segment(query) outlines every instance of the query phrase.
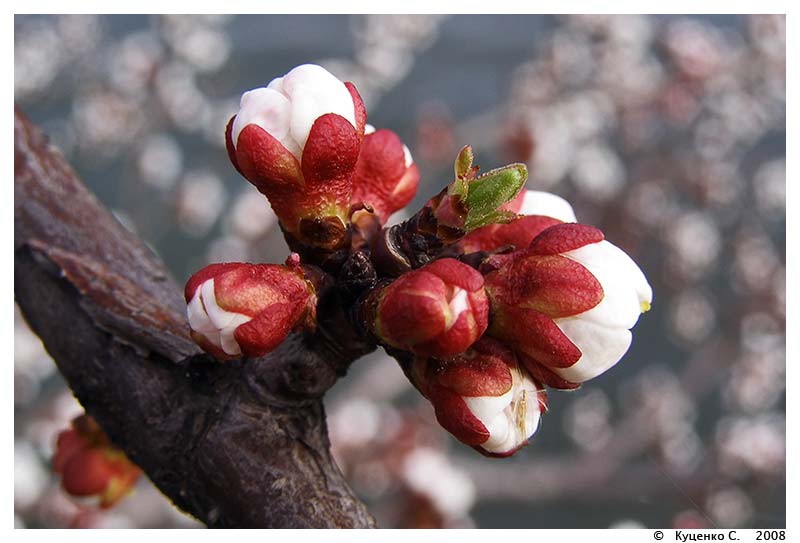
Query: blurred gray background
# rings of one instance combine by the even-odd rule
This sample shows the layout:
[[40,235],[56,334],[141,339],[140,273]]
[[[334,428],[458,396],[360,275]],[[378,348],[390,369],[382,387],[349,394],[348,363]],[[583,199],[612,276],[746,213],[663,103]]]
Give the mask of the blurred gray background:
[[[785,20],[784,16],[16,16],[15,21],[15,102],[50,135],[80,176],[125,226],[137,232],[163,258],[181,285],[197,268],[214,261],[282,262],[288,252],[266,201],[228,164],[222,132],[243,91],[263,85],[300,63],[315,62],[356,85],[365,100],[370,124],[398,132],[421,169],[421,184],[411,212],[449,181],[457,149],[470,143],[484,169],[519,160],[530,167],[529,188],[553,191],[572,201],[580,221],[598,226],[641,265],[654,289],[653,309],[635,327],[633,347],[615,368],[573,393],[551,391],[550,408],[530,445],[508,460],[485,459],[448,436],[390,358],[379,352],[358,362],[326,399],[334,452],[345,475],[385,527],[785,527]],[[15,316],[15,522],[18,527],[190,527],[196,523],[173,509],[145,478],[120,506],[103,513],[65,497],[48,467],[55,436],[80,409],[19,313]]]

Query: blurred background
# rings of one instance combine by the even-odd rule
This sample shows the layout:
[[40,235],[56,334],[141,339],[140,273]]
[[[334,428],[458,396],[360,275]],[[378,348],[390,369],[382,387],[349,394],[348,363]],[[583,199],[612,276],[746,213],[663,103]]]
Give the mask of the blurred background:
[[[268,203],[228,163],[222,132],[244,90],[264,85],[300,63],[314,62],[355,83],[365,101],[371,125],[394,130],[409,145],[422,174],[412,212],[451,179],[453,160],[460,146],[471,144],[484,170],[515,160],[529,165],[528,187],[558,193],[572,202],[580,221],[599,227],[641,265],[655,291],[653,309],[638,321],[631,350],[617,366],[574,393],[551,391],[550,408],[531,444],[507,460],[486,459],[454,440],[436,424],[431,407],[411,388],[394,361],[380,351],[356,363],[326,398],[331,440],[341,470],[384,527],[683,527],[785,527],[785,18],[781,16],[16,16],[15,21],[15,102],[49,135],[81,177],[125,226],[139,234],[165,261],[180,284],[204,264],[220,261],[282,262],[288,252]],[[15,313],[15,523],[17,527],[191,527],[199,524],[179,512],[143,477],[132,495],[110,511],[101,512],[66,496],[48,467],[56,434],[81,410],[38,340]]]

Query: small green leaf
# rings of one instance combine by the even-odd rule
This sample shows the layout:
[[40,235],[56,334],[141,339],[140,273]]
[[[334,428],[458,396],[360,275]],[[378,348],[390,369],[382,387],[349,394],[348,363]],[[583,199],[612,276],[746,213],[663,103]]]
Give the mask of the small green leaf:
[[517,195],[527,179],[527,170],[524,164],[517,163],[505,166],[485,173],[469,183],[466,199],[466,205],[468,213],[465,225],[467,231],[496,221],[489,218],[498,217],[499,209]]
[[498,210],[480,218],[472,219],[468,218],[464,226],[464,231],[469,232],[478,228],[491,224],[505,224],[519,217],[519,215],[510,211]]

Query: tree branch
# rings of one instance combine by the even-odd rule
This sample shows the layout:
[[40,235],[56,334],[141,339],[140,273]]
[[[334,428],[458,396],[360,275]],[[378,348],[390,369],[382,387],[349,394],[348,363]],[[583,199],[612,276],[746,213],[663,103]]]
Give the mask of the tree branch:
[[84,187],[60,155],[22,114],[15,110],[15,297],[26,319],[43,342],[80,402],[111,438],[177,506],[212,527],[374,527],[374,519],[349,488],[331,457],[321,397],[354,360],[374,348],[349,330],[333,289],[321,288],[318,331],[312,336],[293,334],[275,351],[264,358],[220,364],[203,354],[189,339],[181,293],[155,255],[137,238],[118,224]]

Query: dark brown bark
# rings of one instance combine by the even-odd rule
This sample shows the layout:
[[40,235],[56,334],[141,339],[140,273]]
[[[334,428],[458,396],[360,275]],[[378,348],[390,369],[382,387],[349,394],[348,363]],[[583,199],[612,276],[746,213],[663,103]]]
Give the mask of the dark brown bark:
[[80,182],[59,153],[23,115],[15,111],[15,298],[32,329],[38,334],[80,402],[114,441],[177,506],[212,527],[374,527],[374,519],[350,490],[331,457],[321,397],[354,360],[373,347],[344,331],[346,321],[331,289],[320,291],[319,326],[314,336],[292,335],[270,356],[221,365],[202,353],[189,339],[182,296],[159,260],[141,241],[117,223]]

